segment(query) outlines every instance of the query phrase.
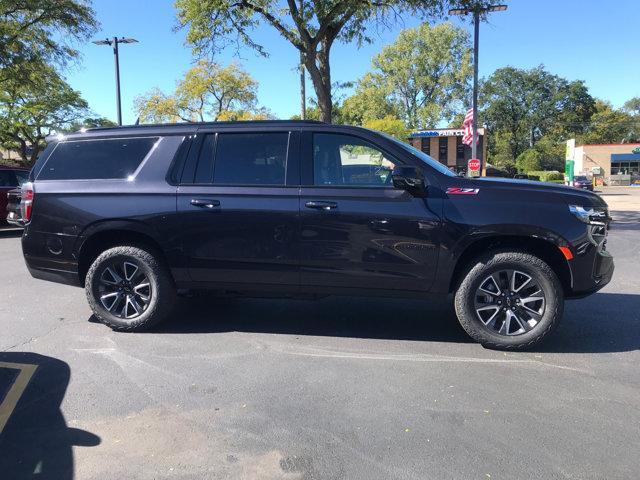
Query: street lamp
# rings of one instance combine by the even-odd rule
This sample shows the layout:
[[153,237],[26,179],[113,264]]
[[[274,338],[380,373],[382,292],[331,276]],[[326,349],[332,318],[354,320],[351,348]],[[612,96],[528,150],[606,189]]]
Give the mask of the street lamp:
[[137,39],[121,37],[122,38],[114,37],[112,39],[98,40],[91,42],[97,45],[104,45],[113,46],[115,65],[116,87],[117,115],[118,125],[122,125],[121,105],[120,82],[118,45],[121,43],[127,44],[128,43],[138,43]]
[[[472,128],[473,132],[472,147],[472,158],[477,159],[477,142],[478,138],[477,127],[477,113],[478,91],[478,63],[479,41],[479,21],[481,15],[488,12],[503,11],[507,10],[507,5],[494,5],[494,6],[451,9],[449,11],[449,15],[460,15],[473,14],[474,28],[474,63],[473,94],[472,105],[473,113]],[[482,173],[482,161],[479,168]]]

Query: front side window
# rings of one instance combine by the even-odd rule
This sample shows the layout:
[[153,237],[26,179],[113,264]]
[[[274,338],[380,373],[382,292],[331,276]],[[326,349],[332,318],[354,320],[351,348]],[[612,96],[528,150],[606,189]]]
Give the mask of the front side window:
[[59,143],[46,162],[38,176],[39,180],[97,179],[124,179],[133,174],[159,138],[155,137],[147,137],[145,138],[127,138],[94,140],[68,141]]
[[391,174],[395,166],[400,163],[367,141],[350,135],[317,133],[313,137],[314,184],[320,186],[344,186],[383,187],[392,185]]
[[289,134],[285,132],[275,132],[273,133],[224,133],[218,134],[215,150],[215,158],[213,168],[213,183],[221,185],[284,185]]

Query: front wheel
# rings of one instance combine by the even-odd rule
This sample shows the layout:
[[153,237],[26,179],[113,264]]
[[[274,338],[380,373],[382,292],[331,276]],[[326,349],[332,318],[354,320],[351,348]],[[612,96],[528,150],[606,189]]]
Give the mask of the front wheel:
[[103,323],[115,330],[124,331],[142,331],[165,319],[172,311],[176,296],[176,291],[169,271],[158,253],[152,250],[136,246],[124,245],[111,248],[103,252],[94,260],[87,274],[85,288],[89,304],[97,318]]
[[468,270],[455,294],[455,308],[460,324],[470,336],[488,348],[517,350],[529,348],[543,340],[558,324],[562,316],[564,300],[562,287],[556,275],[549,265],[536,256],[520,252],[494,252],[477,259]]

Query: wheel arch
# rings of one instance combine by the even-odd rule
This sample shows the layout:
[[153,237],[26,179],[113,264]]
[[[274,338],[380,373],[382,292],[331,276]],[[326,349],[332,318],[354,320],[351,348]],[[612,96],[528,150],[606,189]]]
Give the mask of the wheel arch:
[[565,296],[569,295],[572,289],[572,273],[568,262],[556,244],[549,240],[538,237],[514,235],[495,235],[478,239],[466,246],[459,256],[450,279],[449,292],[454,292],[462,280],[463,274],[477,257],[491,250],[508,250],[525,252],[536,256],[549,265],[557,276],[563,288]]
[[84,287],[87,273],[92,263],[99,254],[109,248],[119,245],[132,245],[145,246],[154,250],[162,256],[162,260],[167,261],[162,246],[153,233],[137,222],[114,222],[97,225],[87,231],[83,237],[84,241],[79,245],[77,250],[78,266],[78,277],[81,285]]

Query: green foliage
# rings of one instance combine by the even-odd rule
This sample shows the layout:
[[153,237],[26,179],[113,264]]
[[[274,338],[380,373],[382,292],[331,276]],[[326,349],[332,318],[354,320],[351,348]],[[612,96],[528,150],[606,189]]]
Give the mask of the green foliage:
[[142,123],[172,123],[183,120],[187,122],[211,120],[227,120],[252,117],[260,118],[272,115],[263,109],[257,109],[257,82],[237,64],[231,64],[225,67],[202,59],[193,67],[187,71],[183,79],[178,82],[175,92],[169,96],[156,88],[134,99],[134,107]]
[[542,154],[538,151],[534,149],[527,149],[519,155],[516,159],[516,166],[519,172],[529,173],[529,172],[542,170]]
[[75,122],[86,116],[88,109],[86,101],[81,98],[80,93],[71,88],[52,67],[41,64],[37,71],[25,79],[19,78],[9,78],[0,84],[0,143],[5,148],[18,151],[23,162],[28,164],[33,163],[44,147],[46,136],[56,131],[63,131]]
[[587,129],[584,134],[578,137],[578,141],[585,144],[604,143],[626,143],[640,141],[640,118],[635,117],[624,111],[614,109],[610,103],[601,100],[597,100],[596,105],[596,110]]
[[387,116],[397,116],[396,110],[387,96],[387,92],[379,85],[377,79],[371,74],[367,72],[357,83],[355,93],[345,99],[341,106],[341,115],[343,123],[357,125],[361,125],[372,120],[381,119]]
[[625,102],[623,106],[623,110],[629,114],[636,117],[640,117],[640,97],[633,97]]
[[538,177],[540,181],[546,182],[559,181],[564,181],[564,173],[557,171],[546,171],[528,171],[527,173],[528,175]]
[[26,81],[40,64],[65,64],[69,59],[77,56],[78,52],[73,47],[73,42],[86,39],[96,30],[98,25],[92,9],[85,0],[0,0],[0,83],[15,76],[20,76]]
[[116,123],[104,117],[86,117],[86,118],[73,122],[67,126],[63,129],[59,130],[66,133],[76,132],[82,129],[87,129],[101,127],[114,127],[118,125]]
[[[482,109],[481,120],[488,125],[490,132],[500,132],[502,136],[502,148],[507,147],[512,158],[516,158],[527,149],[534,147],[540,139],[549,134],[558,143],[584,132],[595,109],[595,101],[588,93],[586,86],[580,81],[570,82],[546,71],[542,65],[530,70],[526,70],[509,67],[498,69],[483,82],[480,94],[480,101]],[[494,145],[489,145],[493,153],[497,153]]]
[[400,119],[391,115],[388,115],[380,119],[376,119],[365,121],[363,127],[386,133],[402,141],[406,142],[411,131],[406,125],[403,120]]
[[371,41],[370,32],[388,27],[406,16],[412,18],[424,18],[443,15],[450,5],[463,6],[495,4],[496,0],[391,0],[383,2],[364,0],[302,0],[301,9],[298,1],[290,0],[285,3],[277,0],[242,0],[238,1],[222,0],[175,0],[179,28],[187,28],[187,41],[198,55],[217,52],[232,44],[237,50],[246,45],[263,55],[267,55],[265,48],[256,41],[253,30],[260,26],[268,25],[300,52],[306,69],[311,78],[316,95],[321,119],[328,122],[332,120],[333,101],[330,68],[330,52],[333,44],[338,41],[360,45]]
[[383,48],[382,52],[374,57],[372,63],[373,69],[372,76],[373,82],[389,99],[394,108],[411,128],[431,127],[448,118],[463,107],[460,102],[469,92],[472,71],[471,60],[471,46],[467,31],[444,22],[433,27],[426,23],[418,27],[401,31],[395,42]]

